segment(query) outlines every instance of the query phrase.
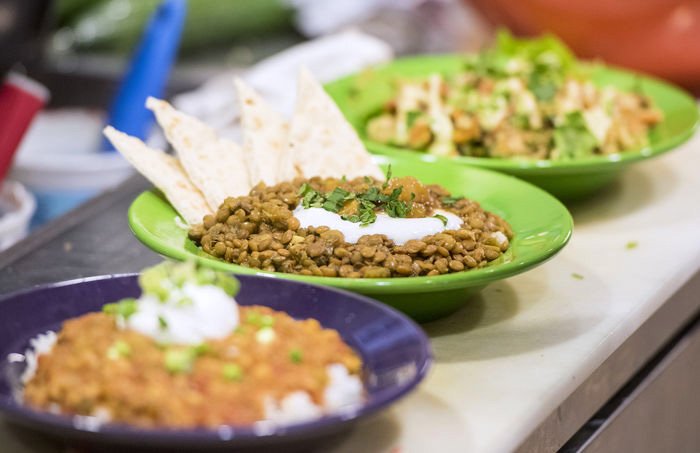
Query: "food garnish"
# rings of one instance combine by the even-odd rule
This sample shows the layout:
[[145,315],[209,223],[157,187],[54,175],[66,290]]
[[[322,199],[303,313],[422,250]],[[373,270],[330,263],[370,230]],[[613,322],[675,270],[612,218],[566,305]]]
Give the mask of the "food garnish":
[[648,144],[648,130],[662,120],[661,113],[639,89],[625,91],[609,86],[599,87],[591,80],[589,66],[580,64],[568,48],[558,39],[548,35],[532,39],[519,39],[502,30],[498,35],[494,46],[480,53],[466,56],[462,70],[449,76],[433,74],[426,77],[399,80],[397,95],[387,106],[384,112],[367,123],[367,135],[374,141],[426,152],[441,156],[459,156],[564,160],[609,154],[640,148]]

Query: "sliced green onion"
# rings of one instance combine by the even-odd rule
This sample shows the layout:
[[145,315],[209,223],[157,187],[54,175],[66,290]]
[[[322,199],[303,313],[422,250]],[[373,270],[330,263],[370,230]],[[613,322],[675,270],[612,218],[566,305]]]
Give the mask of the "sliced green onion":
[[127,319],[138,311],[138,304],[136,299],[132,298],[126,298],[114,303],[107,304],[103,306],[102,311],[107,314],[116,316],[120,316]]
[[303,355],[301,350],[299,348],[295,348],[290,351],[289,355],[291,362],[297,364],[301,363],[303,359]]
[[131,352],[131,348],[128,343],[122,340],[117,340],[111,345],[107,351],[107,357],[112,360],[117,360],[121,358],[125,358],[130,356]]
[[241,381],[243,377],[243,372],[240,366],[236,364],[231,363],[223,364],[222,373],[224,378],[229,381]]
[[168,371],[174,374],[183,373],[189,373],[192,369],[194,361],[196,357],[193,353],[191,349],[171,349],[166,351],[164,361],[165,366]]

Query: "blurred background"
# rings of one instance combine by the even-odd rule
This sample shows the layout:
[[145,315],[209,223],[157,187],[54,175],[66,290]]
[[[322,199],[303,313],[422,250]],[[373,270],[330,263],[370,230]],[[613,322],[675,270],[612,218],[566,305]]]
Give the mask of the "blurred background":
[[147,93],[172,99],[176,106],[203,119],[224,133],[236,136],[237,115],[229,77],[234,74],[242,75],[283,111],[289,110],[296,68],[303,62],[323,81],[405,54],[476,51],[488,44],[497,27],[506,27],[519,35],[536,35],[546,31],[558,35],[581,57],[599,59],[668,79],[696,93],[700,92],[700,0],[689,0],[188,0],[0,0],[0,79],[5,79],[4,91],[0,93],[0,166],[0,177],[8,173],[0,201],[0,236],[11,213],[22,211],[22,219],[11,224],[15,230],[31,217],[33,229],[125,179],[131,171],[101,140],[99,131],[106,121],[160,145],[159,137],[150,133],[150,118],[130,114]]

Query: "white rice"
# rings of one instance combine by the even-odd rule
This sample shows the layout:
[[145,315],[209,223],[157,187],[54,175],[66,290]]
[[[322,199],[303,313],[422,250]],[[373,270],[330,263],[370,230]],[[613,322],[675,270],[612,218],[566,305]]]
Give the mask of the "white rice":
[[322,406],[315,404],[308,393],[304,391],[293,391],[279,401],[275,401],[271,398],[267,398],[264,402],[264,407],[266,419],[276,424],[289,424],[306,422],[315,420],[326,414],[343,413],[354,410],[362,403],[363,395],[363,387],[359,377],[350,374],[345,366],[341,364],[331,364],[326,368],[329,378],[329,383],[324,392],[324,401]]
[[24,353],[25,369],[20,377],[22,384],[25,384],[31,380],[36,373],[38,362],[38,357],[42,355],[47,354],[53,349],[57,339],[57,334],[53,331],[49,331],[40,334],[29,340],[30,346]]

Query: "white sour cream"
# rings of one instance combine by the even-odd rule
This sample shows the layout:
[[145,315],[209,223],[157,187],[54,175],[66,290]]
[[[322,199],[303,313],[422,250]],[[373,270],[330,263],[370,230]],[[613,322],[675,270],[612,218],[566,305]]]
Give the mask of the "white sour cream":
[[[170,299],[164,302],[151,295],[142,295],[138,302],[138,310],[124,322],[124,327],[135,330],[154,339],[159,342],[176,344],[197,345],[209,339],[220,339],[226,337],[238,326],[239,321],[238,304],[223,289],[212,285],[199,286],[187,282],[181,289],[172,289]],[[190,303],[177,303],[184,297],[189,299]]]
[[446,226],[441,219],[432,217],[422,218],[393,218],[379,212],[375,222],[365,226],[342,219],[340,215],[321,208],[305,208],[298,206],[292,213],[299,220],[301,227],[318,226],[325,226],[343,233],[347,243],[357,243],[360,237],[364,235],[381,234],[385,235],[397,245],[402,245],[412,239],[420,239],[426,236],[436,234],[446,230],[455,230],[460,228],[462,224],[462,219],[453,213],[437,210],[436,213],[444,216],[447,220]]

